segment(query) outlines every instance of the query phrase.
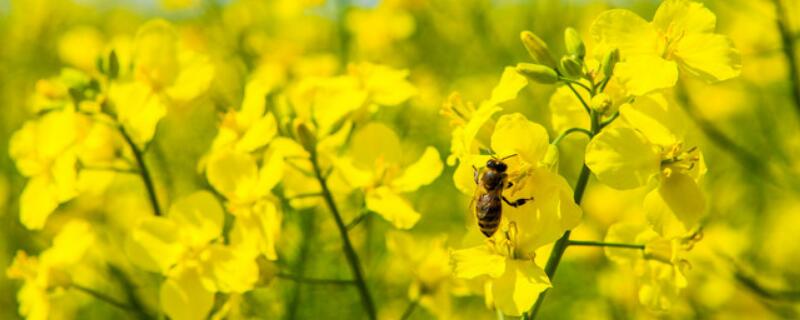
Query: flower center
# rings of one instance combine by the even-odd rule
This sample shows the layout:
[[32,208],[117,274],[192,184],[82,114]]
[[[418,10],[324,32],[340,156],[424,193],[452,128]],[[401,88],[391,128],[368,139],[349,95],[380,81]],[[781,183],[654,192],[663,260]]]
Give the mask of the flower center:
[[661,168],[663,174],[668,178],[673,172],[684,173],[692,170],[700,160],[698,148],[695,146],[684,150],[682,144],[676,144],[666,151],[662,153]]

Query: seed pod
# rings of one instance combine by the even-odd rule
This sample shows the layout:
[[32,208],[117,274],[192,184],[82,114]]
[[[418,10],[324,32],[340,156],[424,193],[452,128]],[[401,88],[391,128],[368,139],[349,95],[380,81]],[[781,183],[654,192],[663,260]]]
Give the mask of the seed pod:
[[520,74],[524,76],[533,81],[545,84],[550,84],[554,83],[558,81],[558,75],[555,70],[547,66],[539,64],[523,63],[519,63],[516,67],[516,71]]
[[613,74],[614,67],[618,63],[620,59],[620,55],[619,50],[615,48],[607,53],[604,58],[602,68],[603,66],[603,73],[606,78],[610,78]]
[[565,46],[568,53],[582,60],[585,56],[585,46],[580,36],[577,31],[573,28],[569,27],[570,28],[565,29]]
[[540,38],[530,31],[523,31],[520,35],[521,40],[535,63],[545,65],[555,69],[556,63],[549,50],[546,43]]
[[560,61],[560,69],[564,75],[568,77],[575,78],[579,77],[583,74],[581,60],[573,56],[563,56]]

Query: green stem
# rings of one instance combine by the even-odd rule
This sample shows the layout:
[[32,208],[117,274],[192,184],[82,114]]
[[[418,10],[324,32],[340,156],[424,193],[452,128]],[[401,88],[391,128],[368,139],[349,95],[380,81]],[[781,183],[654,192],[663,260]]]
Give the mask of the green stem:
[[584,84],[578,81],[573,80],[568,78],[560,77],[559,76],[559,80],[569,85],[570,84],[574,84],[579,86],[583,88],[588,92],[586,93],[591,93],[592,91],[592,89]]
[[278,278],[294,281],[300,283],[328,285],[352,285],[356,283],[354,280],[340,279],[330,279],[312,278],[281,273],[276,275],[277,279]]
[[[567,230],[556,242],[546,263],[545,268],[545,272],[549,279],[552,281],[559,264],[564,253],[569,245],[569,238],[572,230]],[[575,203],[580,205],[591,174],[591,172],[586,164],[584,163],[579,174],[575,187],[573,197]],[[530,311],[527,319],[534,319],[536,316],[549,290],[546,290],[540,293]],[[599,123],[598,115],[594,112],[590,111],[591,127],[592,136],[598,133],[601,129]]]
[[566,83],[567,86],[574,94],[579,100],[587,113],[590,114],[592,113],[590,108],[588,104],[579,93],[572,85],[571,83]]
[[409,318],[412,315],[416,308],[419,304],[419,299],[414,299],[416,300],[411,301],[405,310],[400,318],[400,320],[405,320]]
[[798,64],[795,54],[797,48],[788,21],[786,8],[783,5],[781,0],[773,0],[776,10],[776,22],[781,37],[783,53],[787,61],[789,77],[788,82],[792,88],[792,95],[797,113],[800,117],[800,67]]
[[118,300],[108,295],[90,288],[75,284],[70,284],[69,288],[75,289],[86,294],[111,305],[122,310],[135,313],[140,313],[134,307]]
[[645,246],[641,244],[616,243],[593,241],[588,241],[570,240],[568,243],[569,246],[582,246],[605,247],[609,247],[622,248],[644,250]]
[[557,137],[555,138],[551,144],[558,146],[561,141],[567,136],[570,134],[578,132],[584,134],[591,139],[593,135],[591,131],[588,130],[583,128],[574,127],[568,129],[563,132]]
[[139,168],[139,172],[148,193],[149,199],[155,215],[160,216],[162,215],[158,201],[155,188],[148,168],[145,163],[143,153],[138,148],[135,143],[122,125],[118,125],[118,129],[124,139],[129,146]]
[[377,319],[376,310],[363,276],[358,256],[353,247],[349,237],[347,228],[341,216],[321,170],[315,149],[310,151],[311,156],[310,158],[316,178],[319,182],[324,199],[333,216],[342,239],[345,256],[348,261],[364,307],[369,319]]

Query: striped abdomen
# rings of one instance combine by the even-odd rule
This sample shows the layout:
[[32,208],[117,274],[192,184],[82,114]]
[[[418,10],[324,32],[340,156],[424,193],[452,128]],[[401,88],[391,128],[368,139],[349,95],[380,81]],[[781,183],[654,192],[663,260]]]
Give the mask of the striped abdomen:
[[492,192],[480,195],[476,202],[476,215],[481,232],[487,237],[491,237],[497,230],[501,221],[502,209],[500,193]]

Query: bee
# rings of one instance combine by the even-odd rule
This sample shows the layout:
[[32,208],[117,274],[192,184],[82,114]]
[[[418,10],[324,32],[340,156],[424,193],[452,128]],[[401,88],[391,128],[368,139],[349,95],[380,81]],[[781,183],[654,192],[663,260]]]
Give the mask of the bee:
[[498,230],[502,216],[502,205],[501,200],[512,207],[517,207],[523,205],[527,202],[533,200],[533,197],[517,199],[513,201],[509,201],[502,193],[504,189],[512,187],[513,183],[509,181],[506,171],[508,168],[504,160],[517,155],[515,154],[499,159],[492,157],[487,163],[483,173],[473,166],[474,174],[474,180],[477,186],[473,201],[475,205],[474,209],[480,230],[488,239]]

